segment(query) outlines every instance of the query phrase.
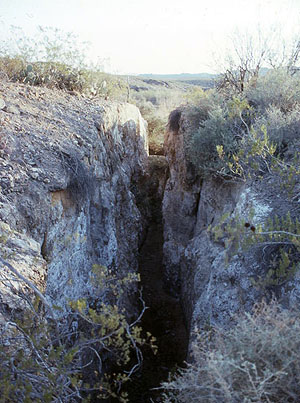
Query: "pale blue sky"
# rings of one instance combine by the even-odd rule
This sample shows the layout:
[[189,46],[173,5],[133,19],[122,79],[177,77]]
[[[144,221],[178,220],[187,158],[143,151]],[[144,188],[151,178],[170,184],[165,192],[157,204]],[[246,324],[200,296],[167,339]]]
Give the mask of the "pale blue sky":
[[127,73],[175,73],[188,72],[192,73],[217,70],[212,53],[222,53],[226,49],[228,36],[236,29],[252,31],[259,22],[263,30],[281,22],[285,35],[289,35],[292,30],[300,26],[300,0],[142,0],[0,0],[0,37],[4,37],[11,24],[22,27],[26,34],[31,34],[37,25],[57,27],[78,34],[82,40],[91,41],[91,58],[109,58],[106,68],[112,72]]

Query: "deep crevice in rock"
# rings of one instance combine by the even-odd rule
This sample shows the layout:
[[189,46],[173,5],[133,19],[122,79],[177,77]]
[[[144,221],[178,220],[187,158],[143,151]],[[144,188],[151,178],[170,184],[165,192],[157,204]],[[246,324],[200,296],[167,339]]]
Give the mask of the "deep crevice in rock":
[[159,387],[161,382],[168,379],[168,374],[178,366],[183,364],[187,354],[188,336],[184,320],[183,313],[179,299],[169,295],[168,286],[165,281],[163,262],[163,232],[162,205],[163,189],[167,177],[166,170],[166,162],[164,157],[150,156],[150,162],[149,175],[145,192],[148,196],[142,200],[147,203],[148,219],[147,231],[140,250],[139,269],[143,291],[143,297],[148,308],[142,319],[142,327],[145,332],[149,332],[157,339],[156,344],[159,350],[155,356],[150,347],[145,347],[143,353],[144,359],[142,369],[135,377],[127,389],[129,396],[129,401],[133,403],[149,402],[161,402],[161,392],[153,389]]

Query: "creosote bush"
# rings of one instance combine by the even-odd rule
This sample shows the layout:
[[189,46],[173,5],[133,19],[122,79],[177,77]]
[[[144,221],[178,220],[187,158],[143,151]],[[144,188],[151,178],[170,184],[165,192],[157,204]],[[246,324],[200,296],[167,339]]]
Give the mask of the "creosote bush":
[[259,130],[263,125],[266,129],[269,137],[273,141],[276,146],[277,152],[281,152],[285,150],[294,143],[300,138],[300,105],[296,104],[293,110],[284,113],[278,106],[272,105],[265,110],[264,114],[258,116],[253,125],[255,130]]
[[229,155],[235,152],[237,148],[237,143],[230,123],[227,119],[223,109],[220,107],[208,112],[208,119],[205,120],[194,134],[187,147],[191,160],[197,168],[198,173],[202,176],[206,176],[212,173],[221,171],[223,167],[222,161],[219,157],[217,151],[217,146],[222,144],[223,150],[226,155]]
[[235,403],[258,402],[298,402],[300,394],[300,318],[298,313],[283,309],[274,301],[268,305],[264,302],[256,305],[252,314],[245,314],[238,318],[235,327],[226,330],[215,329],[205,332],[198,332],[195,336],[195,341],[192,348],[192,362],[188,364],[186,369],[182,369],[171,379],[162,385],[165,391],[164,402],[168,403],[213,402]]

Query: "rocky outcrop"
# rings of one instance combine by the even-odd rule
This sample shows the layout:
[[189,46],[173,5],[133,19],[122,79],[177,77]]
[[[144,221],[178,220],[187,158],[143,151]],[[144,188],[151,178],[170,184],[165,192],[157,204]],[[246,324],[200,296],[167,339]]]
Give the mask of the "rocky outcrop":
[[[297,212],[299,200],[293,197],[287,202],[277,178],[267,173],[260,179],[246,182],[228,181],[216,177],[200,178],[186,156],[185,134],[190,124],[183,109],[176,110],[172,115],[165,143],[166,159],[162,156],[148,157],[146,125],[136,107],[128,104],[102,102],[47,89],[0,82],[0,98],[6,102],[0,113],[0,256],[41,290],[52,305],[60,307],[56,315],[65,315],[69,301],[85,297],[92,307],[109,299],[108,285],[112,279],[104,275],[100,285],[94,282],[93,267],[102,270],[104,265],[112,275],[121,280],[139,270],[144,286],[145,303],[152,308],[144,315],[143,326],[157,336],[164,352],[154,371],[165,362],[174,364],[174,355],[178,356],[177,362],[184,360],[186,336],[178,304],[180,300],[192,341],[194,330],[208,325],[230,327],[235,321],[235,315],[250,310],[255,303],[263,298],[277,297],[284,306],[300,306],[300,278],[299,271],[276,284],[260,281],[267,277],[272,259],[279,260],[275,249],[265,244],[263,248],[253,244],[242,250],[239,237],[242,231],[251,231],[243,224],[251,223],[252,230],[269,217],[284,216],[288,211]],[[8,266],[0,267],[0,322],[10,317],[13,310],[18,313],[31,291],[14,277]],[[129,287],[126,282],[123,293],[117,293],[115,302],[128,318],[137,314],[136,284]],[[180,342],[181,354],[175,354],[172,339]],[[168,369],[164,364],[161,372],[167,374]],[[181,325],[175,334],[174,323]],[[152,362],[146,376],[153,371]],[[212,228],[219,228],[217,236]],[[161,284],[163,270],[165,283]],[[235,227],[240,229],[232,236]],[[227,223],[235,224],[230,228]],[[170,352],[172,360],[167,357]]]
[[[105,287],[95,287],[91,281],[93,265],[104,265],[120,278],[129,273],[135,273],[138,266],[137,258],[142,226],[141,216],[131,189],[133,182],[137,182],[144,172],[147,158],[147,141],[146,124],[134,105],[92,101],[86,98],[72,96],[58,91],[0,82],[0,93],[8,108],[0,111],[0,249],[2,257],[40,288],[45,290],[47,298],[53,303],[64,308],[68,301],[83,297],[95,301],[105,296]],[[1,267],[0,307],[3,316],[17,306],[18,300],[11,292],[12,287],[11,274]],[[135,308],[126,299],[122,303],[129,316]]]
[[[164,235],[164,262],[166,273],[166,280],[172,291],[180,297],[183,305],[187,324],[192,335],[194,330],[208,325],[229,326],[234,323],[236,314],[250,310],[256,302],[263,298],[277,297],[285,306],[299,306],[300,298],[299,273],[278,285],[270,284],[259,285],[258,279],[265,278],[270,266],[268,260],[272,254],[268,248],[259,248],[254,245],[246,249],[240,249],[238,231],[234,242],[228,243],[228,234],[223,223],[224,214],[228,216],[227,220],[239,220],[241,231],[247,231],[243,224],[250,221],[254,229],[269,217],[284,216],[287,211],[294,211],[298,201],[287,201],[285,193],[281,188],[277,178],[268,174],[256,181],[234,182],[216,178],[201,179],[196,175],[185,154],[184,136],[189,123],[183,110],[176,110],[172,115],[165,143],[166,156],[170,167],[170,176],[166,185],[163,203]],[[221,235],[215,237],[211,228],[220,225]]]

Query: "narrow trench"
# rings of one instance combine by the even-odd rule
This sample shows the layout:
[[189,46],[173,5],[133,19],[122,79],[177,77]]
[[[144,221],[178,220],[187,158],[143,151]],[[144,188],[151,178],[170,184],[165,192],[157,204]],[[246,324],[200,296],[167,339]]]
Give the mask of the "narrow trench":
[[147,234],[140,251],[139,268],[143,290],[143,297],[148,308],[145,313],[142,320],[142,327],[145,332],[150,332],[156,339],[158,351],[155,356],[149,346],[143,349],[143,366],[140,372],[129,386],[127,391],[130,403],[162,403],[161,390],[152,390],[159,387],[160,383],[168,379],[168,375],[178,367],[183,365],[187,352],[188,336],[184,321],[183,312],[179,300],[168,293],[168,287],[164,280],[163,255],[163,234],[162,211],[162,193],[158,191],[159,173],[161,169],[161,162],[164,157],[158,157],[151,156],[152,164],[150,175],[151,183],[147,190],[150,209]]

